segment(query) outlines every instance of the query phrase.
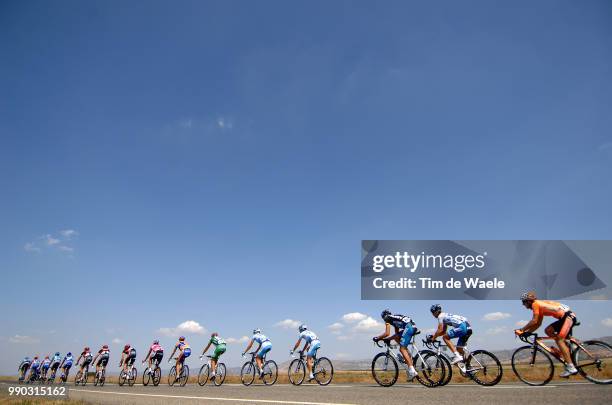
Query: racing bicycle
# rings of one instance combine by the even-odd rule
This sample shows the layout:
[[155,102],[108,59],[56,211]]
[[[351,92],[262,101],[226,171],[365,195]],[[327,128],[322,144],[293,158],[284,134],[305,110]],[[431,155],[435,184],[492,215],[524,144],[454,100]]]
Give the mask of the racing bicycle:
[[87,383],[88,378],[89,364],[86,365],[86,366],[78,371],[75,377],[75,385],[79,385],[80,384],[84,387]]
[[[255,375],[258,370],[255,359],[258,352],[254,351],[249,353],[251,356],[251,360],[244,363],[241,369],[241,380],[244,385],[247,386],[251,385],[255,379]],[[266,355],[263,356],[263,371],[259,377],[265,385],[273,385],[277,381],[278,375],[278,367],[275,361],[271,360],[266,361]]]
[[106,366],[103,366],[100,371],[96,371],[94,378],[94,386],[104,386],[105,382],[105,374]]
[[[213,356],[207,354],[208,361],[200,368],[198,376],[198,385],[203,386],[208,382],[209,378],[215,386],[221,386],[225,380],[226,374],[226,368],[225,364],[221,362],[217,362],[217,366],[215,376],[213,377],[210,376],[211,370],[211,360]],[[200,360],[201,358],[204,356],[200,356]]]
[[[415,336],[421,333],[418,330],[412,337],[408,345],[408,349],[413,357],[413,363],[417,374],[415,377],[419,383],[427,387],[433,388],[441,384],[446,374],[447,365],[442,358],[433,351],[428,349],[418,350],[414,342]],[[376,346],[383,348],[382,342],[386,350],[375,355],[372,361],[371,371],[373,377],[378,384],[385,387],[389,387],[395,384],[399,375],[399,363],[407,367],[401,353],[398,349],[398,345],[393,345],[390,338],[375,342]]]
[[[325,357],[317,358],[315,353],[312,371],[315,381],[320,385],[328,385],[332,380],[334,371],[332,361]],[[299,352],[299,357],[291,361],[288,370],[288,376],[289,380],[292,384],[297,386],[302,384],[306,376],[306,356],[303,350]]]
[[41,376],[40,369],[31,369],[30,374],[27,380],[26,379],[26,384],[32,384],[35,382],[40,382],[41,380]]
[[[472,352],[468,351],[467,347],[464,347],[463,361],[457,364],[460,374],[463,376],[471,379],[478,384],[484,386],[492,386],[497,384],[501,381],[503,374],[503,369],[500,361],[494,354],[485,350],[476,350]],[[449,355],[442,350],[442,347],[448,347],[437,340],[431,342],[424,340],[423,342],[425,346],[435,351],[439,356],[443,357],[448,366],[447,373],[444,380],[441,385],[447,385],[451,380],[453,372],[450,361]]]
[[161,369],[159,365],[160,360],[156,357],[152,363],[152,368],[148,366],[143,372],[143,385],[146,386],[151,382],[152,382],[154,386],[158,386],[161,380]]
[[[178,382],[181,387],[185,386],[188,380],[189,376],[189,369],[188,365],[183,363],[181,368],[180,375],[176,376],[176,364],[170,369],[168,377],[168,382],[169,386],[174,386]],[[178,357],[173,359],[169,359],[169,361],[178,359]]]
[[[135,382],[137,375],[137,370],[135,366],[134,368],[134,363],[135,359],[130,359],[128,364],[127,371],[122,369],[120,373],[118,382],[119,386],[123,386],[127,382],[129,386],[133,386]],[[119,366],[121,367],[122,363],[120,362]]]
[[[524,332],[518,338],[529,345],[517,348],[512,357],[512,368],[517,377],[523,382],[529,385],[536,386],[546,385],[553,378],[554,372],[553,357],[564,365],[566,364],[558,350],[545,344],[545,340],[553,340],[553,337],[540,337],[536,334]],[[612,346],[602,341],[592,340],[582,342],[575,337],[568,337],[566,341],[569,347],[572,361],[581,376],[596,384],[612,384]]]

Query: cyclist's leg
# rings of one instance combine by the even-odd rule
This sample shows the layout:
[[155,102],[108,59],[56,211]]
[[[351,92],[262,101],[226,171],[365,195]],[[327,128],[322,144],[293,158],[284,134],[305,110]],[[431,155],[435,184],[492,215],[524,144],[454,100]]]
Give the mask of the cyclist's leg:
[[320,347],[320,342],[318,342],[310,346],[308,353],[307,354],[307,370],[310,377],[312,378],[313,374],[313,367],[314,359],[318,350]]
[[182,349],[179,355],[176,360],[176,377],[177,379],[180,375],[180,372],[182,368],[182,362],[183,354]]
[[457,350],[462,356],[465,360],[465,353],[464,349],[467,344],[468,341],[472,334],[472,329],[468,328],[465,334],[464,334],[458,338],[457,345]]
[[408,351],[407,347],[411,340],[414,333],[414,329],[412,325],[406,325],[406,326],[401,336],[399,343],[400,347],[400,351],[407,365],[411,368],[413,368],[413,362],[409,352]]
[[553,337],[557,345],[560,350],[564,360],[568,365],[572,364],[571,359],[570,352],[565,340],[570,329],[573,324],[573,320],[569,317],[565,316],[546,327],[545,332],[549,337]]

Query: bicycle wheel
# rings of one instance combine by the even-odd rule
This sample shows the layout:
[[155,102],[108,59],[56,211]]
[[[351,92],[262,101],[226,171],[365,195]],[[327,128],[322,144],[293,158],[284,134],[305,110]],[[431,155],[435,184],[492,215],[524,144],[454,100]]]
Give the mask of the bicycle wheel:
[[168,376],[168,384],[169,386],[173,386],[175,384],[176,380],[176,366],[173,366],[170,370]]
[[153,384],[154,386],[158,386],[161,380],[161,369],[158,365],[154,370],[152,380],[153,380]]
[[442,361],[444,366],[444,370],[445,374],[444,379],[440,384],[440,386],[444,386],[448,384],[451,380],[453,375],[453,370],[449,360],[445,355],[441,354],[440,353],[439,357]]
[[[80,369],[76,374],[75,377],[75,385],[79,386],[83,373]],[[32,380],[31,378],[30,380]]]
[[81,381],[81,385],[84,386],[87,384],[88,380],[88,368],[84,371],[83,380]]
[[188,380],[189,376],[189,369],[188,365],[184,364],[183,365],[181,369],[181,377],[180,386],[183,387],[185,386]]
[[373,377],[378,384],[385,387],[390,387],[396,383],[398,376],[398,365],[395,359],[390,355],[384,352],[383,352],[376,355],[373,359],[371,368]]
[[240,376],[241,378],[241,382],[246,386],[248,386],[252,384],[254,380],[255,376],[255,365],[251,362],[246,362],[242,367]]
[[414,356],[413,361],[414,366],[417,372],[416,378],[419,383],[427,387],[435,387],[442,384],[445,379],[446,372],[445,368],[445,364],[438,354],[433,351],[424,349],[420,351],[417,355]]
[[100,379],[100,376],[98,372],[96,372],[94,377],[94,381],[93,382],[94,386],[97,386]]
[[215,386],[221,386],[223,383],[225,379],[227,372],[226,367],[224,363],[218,363],[214,381],[213,382]]
[[198,383],[200,386],[204,386],[207,382],[209,377],[209,370],[210,368],[208,364],[205,364],[201,366],[201,367],[198,374]]
[[503,369],[501,363],[495,355],[485,350],[474,350],[465,363],[466,371],[470,378],[480,385],[485,386],[492,386],[497,384],[501,381],[503,374]]
[[322,358],[317,359],[313,366],[313,372],[315,379],[319,384],[324,386],[329,384],[333,378],[334,371],[332,361],[325,357],[320,357]]
[[262,379],[265,385],[274,385],[277,380],[278,376],[278,367],[275,361],[271,360],[266,361],[263,367],[263,375]]
[[301,359],[294,359],[290,364],[288,370],[288,376],[289,380],[293,385],[298,386],[302,384],[304,380],[306,373],[304,363]]
[[143,386],[147,386],[149,383],[151,379],[151,373],[150,375],[151,370],[148,366],[143,372],[142,378],[143,382]]
[[598,384],[612,384],[612,346],[604,342],[591,340],[591,341],[582,342],[580,346],[576,347],[572,353],[572,358],[579,372],[583,377],[592,382]]
[[137,376],[137,369],[134,367],[133,367],[129,375],[128,380],[128,384],[130,387],[133,386],[136,380]]
[[101,376],[99,384],[100,386],[104,386],[105,382],[105,368],[104,368],[101,373]]
[[536,347],[534,352],[534,348],[531,344],[530,346],[524,346],[519,348],[513,353],[511,362],[514,373],[521,381],[529,385],[536,386],[541,386],[550,382],[554,374],[554,364],[549,354],[539,347]]

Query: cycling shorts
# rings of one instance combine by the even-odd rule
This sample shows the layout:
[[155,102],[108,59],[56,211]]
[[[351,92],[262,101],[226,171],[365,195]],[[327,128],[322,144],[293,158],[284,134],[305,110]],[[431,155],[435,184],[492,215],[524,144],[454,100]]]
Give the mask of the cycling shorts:
[[317,352],[320,347],[321,346],[320,341],[316,340],[311,342],[311,345],[307,354],[308,357],[315,357]]
[[469,338],[472,334],[472,330],[466,322],[460,324],[455,328],[449,329],[447,332],[448,337],[452,339],[457,337],[458,339],[456,346],[459,347],[465,347]]
[[109,359],[109,355],[102,355],[97,361],[97,366],[101,366],[103,367],[107,366]]
[[256,356],[262,359],[272,348],[272,344],[270,343],[272,342],[266,341],[262,343],[262,346],[260,350]]
[[126,358],[124,362],[126,364],[124,365],[130,366],[134,364],[136,357],[134,357],[130,356]]
[[226,348],[226,346],[224,345],[218,345],[215,349],[213,354],[212,357],[213,360],[217,361],[224,352],[225,354]]
[[407,347],[411,340],[413,335],[414,335],[415,329],[412,325],[413,324],[407,323],[401,335],[400,342],[400,346],[403,347]]
[[54,362],[56,363],[51,364],[51,370],[57,370],[57,368],[58,368],[60,364],[59,362]]
[[63,367],[64,370],[69,371],[70,367],[71,369],[72,363],[73,362],[68,362],[70,363],[65,363]]
[[38,364],[33,364],[32,366],[31,364],[31,369],[35,371],[39,369],[40,365]]
[[572,335],[573,331],[573,327],[575,323],[575,318],[572,312],[568,311],[565,315],[548,326],[551,326],[557,335],[557,336],[564,339]]
[[42,367],[43,370],[46,371],[50,368],[50,364],[43,364]]
[[151,361],[153,362],[157,362],[157,364],[161,363],[161,362],[163,358],[163,351],[159,350],[161,351],[152,352],[150,356]]

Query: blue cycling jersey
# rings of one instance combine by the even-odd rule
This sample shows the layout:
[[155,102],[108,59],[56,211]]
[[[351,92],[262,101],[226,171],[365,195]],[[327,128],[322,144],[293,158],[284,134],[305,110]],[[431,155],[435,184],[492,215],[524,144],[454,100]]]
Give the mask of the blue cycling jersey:
[[300,333],[300,339],[302,339],[306,341],[306,342],[310,344],[313,341],[317,341],[319,340],[317,336],[314,332],[307,330],[306,330]]
[[267,341],[269,342],[269,339],[264,335],[260,333],[253,335],[252,340],[257,343],[262,344]]
[[52,364],[60,363],[62,359],[61,360],[61,356],[56,356],[54,355],[51,361]]

